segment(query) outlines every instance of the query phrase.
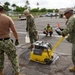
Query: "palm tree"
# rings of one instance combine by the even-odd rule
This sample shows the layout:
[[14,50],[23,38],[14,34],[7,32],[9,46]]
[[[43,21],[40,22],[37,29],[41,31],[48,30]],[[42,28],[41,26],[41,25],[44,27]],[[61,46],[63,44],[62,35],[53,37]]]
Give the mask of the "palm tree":
[[17,9],[16,8],[16,4],[12,4],[12,6],[14,9],[13,10]]
[[29,1],[27,0],[25,4],[25,6],[28,10],[29,9],[29,5],[30,5]]
[[16,7],[16,4],[12,4],[12,7]]
[[5,2],[4,5],[8,7],[9,5],[10,7],[10,3],[9,2]]
[[29,5],[29,1],[27,0],[26,3],[28,5]]
[[39,10],[39,3],[37,1],[37,7]]
[[10,10],[9,5],[10,7],[10,3],[9,2],[5,2],[4,5],[4,7],[5,11],[9,11]]

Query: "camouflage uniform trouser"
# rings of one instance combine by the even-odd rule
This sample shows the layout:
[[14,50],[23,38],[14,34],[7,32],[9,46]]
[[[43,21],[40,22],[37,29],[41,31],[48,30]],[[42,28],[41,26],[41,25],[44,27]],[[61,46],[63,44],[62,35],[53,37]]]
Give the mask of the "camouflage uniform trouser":
[[6,53],[8,57],[8,58],[10,61],[12,65],[12,69],[14,73],[16,73],[20,71],[17,57],[16,52],[16,48],[13,44],[10,39],[6,40],[1,40],[0,43],[0,70],[3,70],[4,68],[4,53]]
[[75,64],[75,44],[72,44],[72,59],[74,66]]
[[28,31],[30,32],[29,33],[30,43],[33,44],[33,42],[37,41],[38,39],[38,35],[37,31],[33,32]]

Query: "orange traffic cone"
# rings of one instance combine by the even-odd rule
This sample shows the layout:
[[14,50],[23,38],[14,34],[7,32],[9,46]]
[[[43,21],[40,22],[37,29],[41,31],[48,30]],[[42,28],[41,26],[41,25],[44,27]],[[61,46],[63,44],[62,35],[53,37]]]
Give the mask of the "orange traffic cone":
[[60,28],[60,23],[58,23],[58,28]]

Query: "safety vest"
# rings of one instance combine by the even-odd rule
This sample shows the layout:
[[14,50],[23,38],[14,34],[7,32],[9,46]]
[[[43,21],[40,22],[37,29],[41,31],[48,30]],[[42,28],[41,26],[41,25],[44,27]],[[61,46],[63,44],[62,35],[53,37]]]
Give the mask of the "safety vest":
[[52,29],[52,27],[46,27],[47,32],[48,31],[51,31]]

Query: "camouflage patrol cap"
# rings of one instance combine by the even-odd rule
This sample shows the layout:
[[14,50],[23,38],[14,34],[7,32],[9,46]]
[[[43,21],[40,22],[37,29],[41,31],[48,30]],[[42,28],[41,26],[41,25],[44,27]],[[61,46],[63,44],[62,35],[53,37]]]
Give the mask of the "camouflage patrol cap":
[[64,15],[70,11],[74,11],[72,10],[74,9],[68,8],[64,11]]
[[29,13],[29,10],[24,10],[24,13]]

